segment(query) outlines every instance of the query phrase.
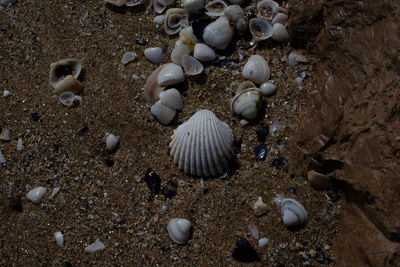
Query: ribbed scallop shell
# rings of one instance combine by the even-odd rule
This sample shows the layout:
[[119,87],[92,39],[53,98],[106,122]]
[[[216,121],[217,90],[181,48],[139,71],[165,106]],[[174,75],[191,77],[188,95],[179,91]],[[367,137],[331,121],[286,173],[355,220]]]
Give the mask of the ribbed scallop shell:
[[224,173],[228,167],[228,163],[233,155],[233,150],[232,146],[234,137],[232,131],[228,125],[217,118],[215,114],[208,110],[200,110],[184,123],[177,128],[171,138],[172,140],[170,144],[171,150],[170,154],[173,158],[174,163],[187,174],[199,176],[215,176]]

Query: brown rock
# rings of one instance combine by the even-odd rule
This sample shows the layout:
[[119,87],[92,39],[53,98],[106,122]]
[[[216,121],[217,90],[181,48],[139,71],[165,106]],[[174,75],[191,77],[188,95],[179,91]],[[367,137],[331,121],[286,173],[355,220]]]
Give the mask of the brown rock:
[[308,182],[309,181],[312,187],[316,190],[327,190],[331,188],[332,188],[333,184],[329,177],[313,170],[312,170],[307,173]]

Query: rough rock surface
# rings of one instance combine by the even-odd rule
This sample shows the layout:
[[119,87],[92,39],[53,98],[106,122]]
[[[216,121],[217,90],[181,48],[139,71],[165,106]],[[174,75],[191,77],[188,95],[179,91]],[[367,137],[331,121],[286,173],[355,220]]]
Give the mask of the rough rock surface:
[[[319,80],[320,91],[312,109],[314,111],[299,129],[299,145],[310,162],[310,168],[318,169],[332,174],[343,183],[347,204],[341,237],[336,241],[342,247],[337,264],[341,266],[399,266],[400,262],[400,178],[400,163],[398,159],[400,155],[400,48],[399,42],[400,30],[400,1],[377,1],[373,0],[359,1],[327,0],[299,1],[294,0],[290,2],[292,16],[290,23],[292,43],[296,46],[309,46],[321,56],[323,63],[320,69]],[[318,25],[322,27],[319,33],[314,22],[319,16]]]

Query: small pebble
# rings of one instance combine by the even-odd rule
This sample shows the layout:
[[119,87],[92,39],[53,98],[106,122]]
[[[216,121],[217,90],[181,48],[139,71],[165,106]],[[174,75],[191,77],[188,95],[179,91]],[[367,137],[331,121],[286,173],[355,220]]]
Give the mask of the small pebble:
[[144,179],[145,182],[150,191],[154,194],[158,194],[160,192],[161,184],[161,179],[153,170],[149,168],[146,173]]
[[143,46],[147,45],[148,41],[144,39],[137,39],[136,42],[138,45]]
[[132,74],[132,79],[135,80],[139,80],[140,78],[141,77],[135,74]]
[[254,152],[257,157],[261,160],[264,161],[266,158],[267,150],[265,145],[264,144],[260,144],[258,145],[254,148]]
[[1,152],[0,150],[0,164],[6,163],[6,161],[2,153]]
[[265,246],[269,241],[269,239],[267,238],[261,238],[258,242],[258,246],[261,248]]
[[259,237],[259,231],[257,227],[258,226],[253,225],[249,225],[248,228],[251,234],[251,235],[254,239],[258,239]]
[[114,134],[109,133],[107,134],[106,135],[106,147],[108,151],[115,151],[118,146],[120,141],[120,137],[119,136],[115,136]]
[[280,245],[279,243],[279,247],[282,249],[285,249],[288,245],[288,243],[282,243]]
[[54,235],[57,245],[63,248],[64,246],[64,238],[62,233],[60,232],[55,232]]
[[59,187],[55,187],[52,191],[51,196],[50,194],[50,198],[54,198],[59,192],[60,188]]
[[10,137],[10,131],[8,130],[9,129],[3,128],[0,134],[0,140],[7,142],[11,140]]
[[132,61],[133,61],[137,58],[137,54],[134,52],[125,52],[123,56],[122,55],[121,63],[125,65]]
[[307,253],[303,251],[298,254],[305,260],[309,260],[310,258],[307,254]]
[[268,211],[268,206],[263,202],[262,197],[258,197],[258,198],[253,207],[254,213],[256,216],[260,216],[264,214]]
[[85,248],[84,251],[87,252],[91,253],[95,252],[99,250],[103,250],[105,247],[105,245],[98,239],[96,239],[96,241]]
[[173,181],[169,180],[166,185],[161,189],[161,194],[165,195],[167,198],[171,198],[176,195],[177,191],[178,184]]
[[3,97],[5,98],[11,96],[11,95],[10,91],[6,90],[4,90],[3,93]]
[[302,85],[303,79],[301,77],[297,77],[295,80],[296,83],[300,85],[301,83]]
[[26,196],[27,196],[27,198],[33,202],[33,203],[38,204],[40,203],[47,190],[45,187],[36,187],[28,192]]
[[303,80],[310,75],[305,71],[303,73],[302,71],[299,78],[301,78]]
[[257,252],[250,244],[245,238],[239,238],[236,242],[236,246],[232,254],[232,256],[236,261],[245,262],[249,262],[260,261],[260,258]]
[[19,138],[17,144],[17,148],[16,146],[17,151],[23,151],[24,149],[23,141],[22,138]]
[[245,126],[249,124],[249,121],[245,120],[246,119],[241,119],[240,122],[241,126]]

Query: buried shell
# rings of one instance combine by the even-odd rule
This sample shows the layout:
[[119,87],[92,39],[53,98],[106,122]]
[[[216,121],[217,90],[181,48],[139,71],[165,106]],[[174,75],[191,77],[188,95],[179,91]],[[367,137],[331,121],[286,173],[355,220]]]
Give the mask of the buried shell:
[[248,27],[248,22],[243,10],[240,6],[236,5],[232,5],[227,7],[224,11],[224,15],[226,16],[229,21],[229,22],[233,24],[237,30],[239,34],[244,34]]
[[189,55],[184,55],[182,58],[182,65],[184,69],[186,75],[192,76],[193,75],[197,75],[201,73],[204,69],[203,65],[198,60],[193,57]]
[[282,216],[283,223],[288,227],[299,227],[303,226],[307,223],[308,215],[307,211],[305,209],[302,204],[295,200],[290,198],[286,198],[276,197],[272,201],[277,204],[278,209],[280,212]]
[[207,25],[204,30],[203,35],[204,42],[209,45],[218,49],[222,50],[226,48],[230,42],[233,36],[234,32],[228,20],[225,16],[222,16],[215,21]]
[[252,35],[253,40],[256,41],[260,41],[265,40],[269,38],[273,35],[273,28],[271,24],[267,21],[263,19],[259,18],[251,18],[249,22],[249,29]]
[[160,96],[160,103],[166,106],[171,109],[176,110],[181,110],[183,107],[183,102],[182,97],[178,90],[174,88],[173,88],[160,92],[159,98]]
[[172,8],[167,10],[165,19],[164,24],[164,28],[165,32],[169,35],[173,35],[178,33],[182,28],[187,26],[189,24],[187,12],[184,9],[180,8]]
[[164,11],[167,6],[171,5],[174,1],[172,0],[153,0],[153,7],[156,13],[160,14]]
[[285,42],[289,40],[289,34],[287,30],[283,25],[279,23],[275,23],[273,26],[273,32],[271,38],[274,40],[281,42]]
[[49,83],[51,87],[56,88],[57,86],[66,76],[71,75],[76,79],[78,78],[81,72],[82,68],[81,62],[78,59],[72,58],[68,59],[64,59],[50,64],[50,66]]
[[270,70],[268,64],[265,59],[265,58],[259,55],[252,55],[248,60],[243,69],[242,74],[243,78],[253,81],[254,83],[261,84],[269,79],[270,75]]
[[164,90],[164,87],[160,86],[158,83],[158,76],[161,71],[166,65],[167,64],[162,64],[164,65],[159,66],[149,77],[144,87],[144,91],[145,99],[148,104],[152,104],[156,102],[159,98],[159,93]]
[[173,158],[174,163],[187,174],[198,176],[214,176],[221,174],[227,170],[229,162],[233,155],[233,135],[232,131],[228,125],[217,118],[215,114],[208,110],[201,110],[196,113],[187,121],[179,126],[174,132],[171,138],[172,140],[169,145],[171,149],[170,154]]
[[191,223],[189,220],[185,219],[181,219],[177,218],[179,219],[170,219],[167,225],[167,230],[171,239],[176,243],[179,244],[185,244],[190,240],[191,236]]
[[206,15],[207,15],[211,17],[217,17],[222,16],[224,15],[224,11],[227,7],[227,5],[224,1],[220,0],[216,0],[209,2],[206,6],[205,4]]
[[257,88],[251,88],[240,92],[235,95],[231,101],[231,111],[241,117],[247,119],[251,120],[256,118],[260,109],[262,100],[262,96],[260,92]]

